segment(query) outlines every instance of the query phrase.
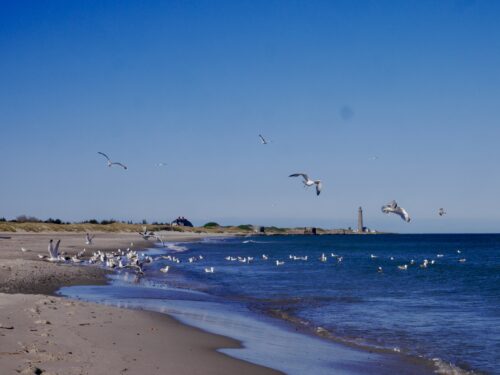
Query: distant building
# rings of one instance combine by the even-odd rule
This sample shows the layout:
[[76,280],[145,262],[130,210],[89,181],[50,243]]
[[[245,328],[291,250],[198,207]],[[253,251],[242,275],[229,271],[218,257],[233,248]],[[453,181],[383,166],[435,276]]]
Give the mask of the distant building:
[[193,224],[183,216],[180,216],[171,223],[172,226],[180,226],[189,227],[193,227]]
[[363,223],[363,214],[362,207],[359,207],[358,212],[358,233],[363,233],[365,230]]

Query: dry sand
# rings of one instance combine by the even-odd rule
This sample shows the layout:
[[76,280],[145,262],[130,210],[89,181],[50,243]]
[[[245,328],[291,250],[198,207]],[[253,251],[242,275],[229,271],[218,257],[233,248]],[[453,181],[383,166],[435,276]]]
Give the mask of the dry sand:
[[[10,294],[0,294],[0,374],[120,374],[275,374],[279,372],[232,358],[217,352],[217,348],[240,347],[237,341],[184,325],[166,315],[150,312],[121,309],[65,299],[49,295],[63,285],[94,284],[105,282],[105,271],[96,267],[55,264],[39,260],[37,254],[47,254],[47,243],[50,238],[62,239],[60,250],[72,255],[86,247],[88,251],[133,247],[142,248],[152,244],[141,239],[137,234],[123,233],[98,233],[93,246],[85,246],[82,233],[0,233],[0,290]],[[176,241],[190,240],[207,236],[203,234],[168,233],[165,240]],[[27,248],[26,252],[20,251],[21,247]]]

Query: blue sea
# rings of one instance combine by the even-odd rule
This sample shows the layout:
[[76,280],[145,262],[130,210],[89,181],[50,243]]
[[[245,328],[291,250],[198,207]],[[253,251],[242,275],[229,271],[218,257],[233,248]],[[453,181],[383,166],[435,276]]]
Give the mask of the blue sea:
[[[209,331],[233,337],[243,342],[245,349],[220,350],[233,356],[278,369],[291,374],[313,373],[318,374],[406,373],[411,374],[439,373],[448,374],[475,373],[500,374],[500,235],[482,234],[443,234],[439,235],[264,236],[211,239],[193,243],[171,244],[166,248],[154,248],[147,251],[153,258],[173,253],[183,261],[179,265],[160,258],[145,268],[145,277],[138,278],[127,271],[119,271],[108,286],[82,286],[63,288],[60,293],[66,296],[126,307],[141,308],[168,313],[182,321]],[[164,275],[158,269],[171,264],[171,271]],[[214,273],[205,272],[206,267],[214,267]],[[188,257],[197,257],[191,264]],[[421,267],[425,258],[428,267]],[[276,260],[285,262],[277,267]]]

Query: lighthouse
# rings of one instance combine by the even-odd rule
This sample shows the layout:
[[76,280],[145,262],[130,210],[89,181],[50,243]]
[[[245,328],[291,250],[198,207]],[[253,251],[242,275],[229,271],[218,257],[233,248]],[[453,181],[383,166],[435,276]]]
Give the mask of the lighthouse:
[[359,207],[358,212],[358,233],[362,233],[364,232],[363,219],[363,214],[362,207]]

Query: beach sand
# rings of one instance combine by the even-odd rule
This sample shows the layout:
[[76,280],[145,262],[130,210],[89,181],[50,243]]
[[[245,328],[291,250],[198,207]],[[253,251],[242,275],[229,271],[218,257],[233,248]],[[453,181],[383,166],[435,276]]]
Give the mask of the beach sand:
[[[229,357],[215,350],[219,348],[237,348],[241,343],[228,338],[204,332],[198,329],[184,325],[166,315],[144,311],[130,310],[65,299],[51,295],[61,286],[106,283],[106,271],[95,267],[48,263],[37,258],[39,254],[47,255],[47,243],[50,238],[61,239],[61,250],[71,256],[85,247],[90,254],[94,251],[131,247],[135,249],[151,246],[151,242],[142,240],[137,234],[125,233],[97,233],[93,246],[85,246],[82,233],[0,233],[0,293],[0,317],[0,374],[158,374],[276,374],[280,372]],[[186,241],[206,237],[206,234],[168,233],[164,238],[169,241]],[[28,250],[22,253],[21,246]]]

